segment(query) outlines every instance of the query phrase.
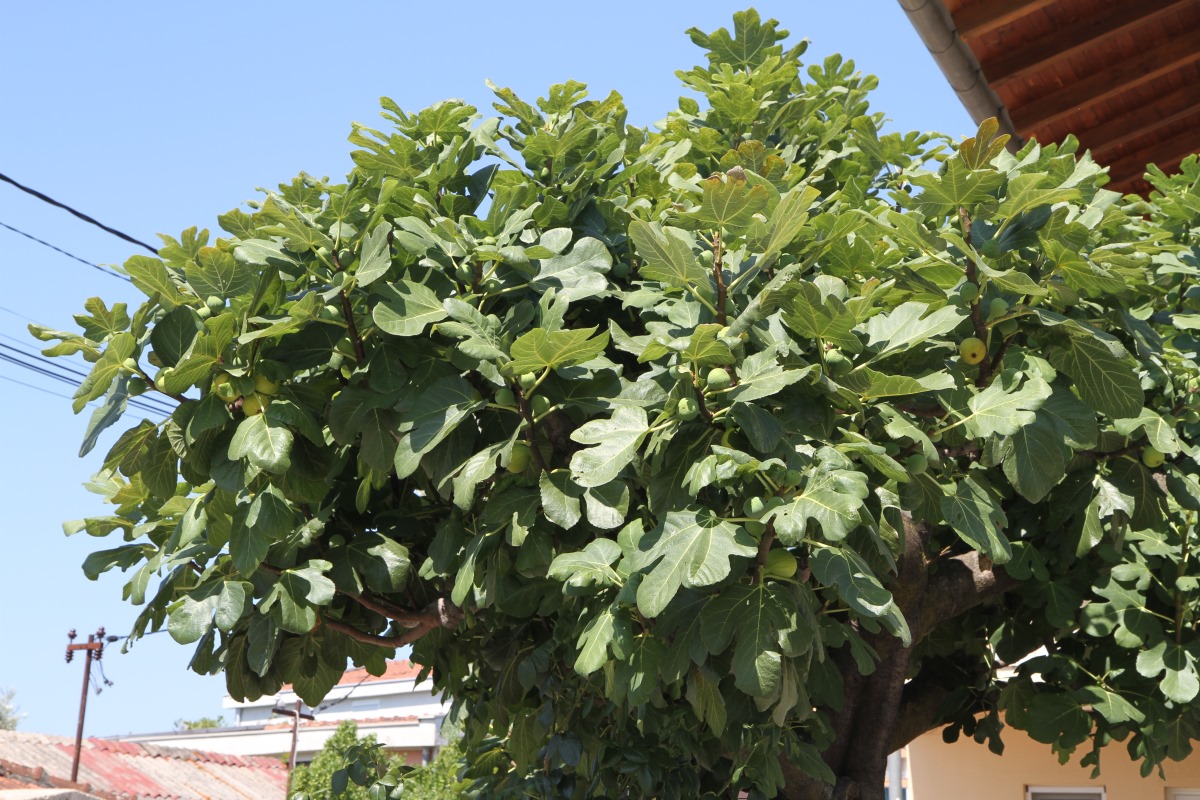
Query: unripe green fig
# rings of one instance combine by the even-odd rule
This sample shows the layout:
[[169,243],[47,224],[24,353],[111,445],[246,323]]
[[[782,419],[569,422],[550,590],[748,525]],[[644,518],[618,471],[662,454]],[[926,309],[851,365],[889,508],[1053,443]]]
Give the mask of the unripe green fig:
[[144,379],[138,376],[132,376],[127,383],[127,392],[129,396],[140,396],[148,389],[148,385]]
[[539,172],[539,178],[544,179],[549,178],[550,174],[550,170],[549,167],[543,167]]
[[339,264],[343,267],[350,265],[354,259],[354,253],[350,250],[344,248],[338,251],[337,257]]
[[475,276],[474,269],[468,264],[459,264],[455,270],[455,277],[460,283],[467,284],[473,283]]
[[163,364],[160,358],[154,351],[150,351],[147,355],[147,359],[149,363],[153,366],[161,368]]
[[238,394],[236,387],[232,384],[230,375],[227,373],[219,373],[213,380],[211,384],[211,389],[220,399],[226,403],[231,403],[237,398]]
[[850,372],[853,366],[852,362],[838,349],[831,349],[825,353],[825,362],[828,373],[834,377],[840,377]]
[[139,371],[139,367],[136,359],[130,357],[123,360],[121,367],[122,370],[129,373],[133,373]]
[[532,410],[536,416],[540,416],[548,411],[551,407],[552,403],[546,396],[539,394],[533,397],[531,402]]
[[766,510],[766,503],[762,497],[756,496],[747,499],[743,505],[743,510],[746,516],[751,517],[756,517],[761,515]]
[[764,566],[763,575],[768,578],[787,579],[792,577],[797,573],[798,562],[795,556],[788,550],[776,548],[769,551]]
[[1002,316],[1008,313],[1010,307],[1007,301],[1002,298],[993,298],[990,302],[988,308],[988,319],[994,319]]
[[1162,466],[1165,461],[1165,455],[1154,447],[1149,445],[1142,449],[1141,457],[1141,461],[1147,468],[1154,469]]
[[277,394],[279,390],[279,383],[271,380],[262,374],[255,374],[254,379],[255,391],[260,394],[269,396]]
[[482,289],[489,293],[494,293],[500,291],[503,287],[501,281],[493,277],[484,281]]
[[256,393],[252,393],[242,399],[242,411],[248,417],[257,415],[262,413],[270,402],[270,397]]
[[973,282],[967,282],[962,285],[959,293],[964,303],[973,303],[978,299],[980,291],[979,286]]
[[492,236],[486,236],[481,240],[481,244],[485,246],[491,247],[496,245],[497,241],[496,237]]
[[522,373],[517,380],[519,385],[523,391],[528,391],[534,387],[537,382],[538,377],[536,373],[528,372],[530,373]]
[[1007,338],[1017,333],[1019,329],[1019,322],[1015,319],[1007,319],[996,325],[996,330],[1003,336]]
[[209,296],[205,301],[205,305],[211,313],[216,314],[225,309],[225,302],[222,298],[215,296]]
[[706,377],[706,384],[708,389],[716,391],[726,389],[732,384],[732,380],[727,370],[718,367],[710,370]]
[[631,274],[631,267],[627,262],[621,261],[616,261],[612,267],[612,273],[615,278],[623,280],[629,278]]
[[497,392],[495,396],[495,402],[500,405],[505,406],[516,406],[516,399],[513,391],[509,387],[504,387]]
[[516,442],[513,446],[509,462],[507,466],[508,471],[512,473],[519,473],[525,470],[529,466],[531,459],[531,451],[528,445],[523,442]]
[[924,473],[928,467],[928,458],[922,453],[913,453],[906,459],[905,464],[906,469],[910,474],[917,475]]
[[959,346],[959,352],[960,356],[965,363],[973,365],[982,362],[987,355],[987,348],[983,341],[975,337],[970,337],[963,340]]
[[801,471],[794,469],[788,469],[785,474],[782,482],[785,487],[794,487],[800,484],[803,479],[803,474]]
[[890,442],[884,445],[885,453],[889,456],[893,457],[899,454],[900,450],[900,446],[894,442]]
[[676,413],[679,418],[683,420],[690,420],[695,418],[699,412],[698,404],[693,398],[685,397],[679,400],[676,407]]
[[766,532],[766,524],[757,520],[751,520],[743,524],[743,526],[748,533],[755,537],[760,537]]

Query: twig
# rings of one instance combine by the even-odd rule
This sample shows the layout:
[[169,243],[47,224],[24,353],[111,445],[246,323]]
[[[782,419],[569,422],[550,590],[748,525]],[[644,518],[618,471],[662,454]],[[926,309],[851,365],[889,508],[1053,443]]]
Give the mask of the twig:
[[1104,461],[1105,460],[1112,460],[1130,453],[1138,451],[1142,446],[1139,444],[1132,444],[1116,450],[1110,451],[1091,450],[1079,451],[1078,455],[1081,457]]
[[524,418],[526,426],[526,440],[531,453],[531,457],[535,466],[539,473],[548,471],[537,444],[536,437],[537,429],[530,405],[523,389],[518,386],[516,390],[520,415]]
[[[362,364],[365,360],[365,349],[354,318],[353,309],[348,295],[344,289],[340,293],[343,317],[346,321],[348,334],[354,346],[357,363]],[[336,253],[331,253],[333,264],[338,272],[343,272],[344,268],[340,263]]]
[[761,575],[767,561],[767,558],[775,537],[774,520],[773,518],[767,522],[765,531],[759,544],[757,556],[757,568],[753,580],[755,584],[761,579]]
[[726,304],[727,296],[727,290],[723,278],[723,255],[721,235],[719,228],[713,235],[713,272],[717,290],[717,322],[723,326],[727,324]]
[[360,365],[366,360],[364,346],[355,322],[352,306],[349,297],[344,290],[340,294],[343,315],[347,323],[348,334],[354,346],[356,358],[356,360]]
[[945,411],[937,408],[924,408],[900,404],[896,404],[895,408],[900,411],[922,417],[934,419],[940,419],[945,415]]
[[697,400],[699,412],[706,422],[715,426],[714,417],[707,405],[702,391],[698,384],[693,383],[694,391]]
[[[986,343],[988,339],[988,331],[984,321],[979,301],[982,292],[981,289],[970,304],[970,315],[976,337],[982,342]],[[994,369],[993,361],[986,359],[980,363],[976,386],[983,389],[989,385]],[[979,288],[978,270],[972,253],[968,252],[966,256],[966,265],[965,270],[967,280]],[[964,242],[970,247],[972,223],[966,208],[959,207],[959,214],[963,230]]]

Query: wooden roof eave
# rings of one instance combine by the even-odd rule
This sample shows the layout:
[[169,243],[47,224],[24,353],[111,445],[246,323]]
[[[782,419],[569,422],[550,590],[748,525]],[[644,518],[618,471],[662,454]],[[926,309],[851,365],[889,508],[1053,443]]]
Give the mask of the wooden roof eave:
[[959,35],[950,14],[941,0],[898,0],[901,6],[931,55],[976,124],[995,116],[999,123],[999,132],[1010,136],[1008,148],[1015,153],[1024,143],[1024,139],[1018,134],[1005,106],[989,85],[974,54]]

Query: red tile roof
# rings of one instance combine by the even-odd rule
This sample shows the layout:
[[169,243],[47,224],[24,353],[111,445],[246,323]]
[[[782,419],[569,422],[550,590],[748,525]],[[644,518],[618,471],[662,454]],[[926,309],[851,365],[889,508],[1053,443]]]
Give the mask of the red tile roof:
[[[364,668],[348,669],[338,682],[338,686],[375,682],[415,679],[422,668],[407,660],[396,660],[388,662],[385,673],[378,676],[372,675]],[[280,691],[293,691],[292,684],[284,684]]]
[[78,789],[106,800],[254,800],[283,797],[286,791],[287,769],[278,759],[261,756],[243,757],[178,748],[96,739],[83,740],[78,783],[69,782],[74,745],[72,739],[35,734],[0,731],[0,780],[24,781],[23,786],[38,785]]

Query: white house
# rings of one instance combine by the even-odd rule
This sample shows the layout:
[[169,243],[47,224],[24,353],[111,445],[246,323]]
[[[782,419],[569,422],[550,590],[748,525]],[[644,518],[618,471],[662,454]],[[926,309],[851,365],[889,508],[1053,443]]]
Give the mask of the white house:
[[[383,676],[374,676],[361,669],[348,670],[338,684],[315,709],[300,703],[300,713],[313,715],[314,719],[300,719],[297,734],[297,762],[304,763],[311,760],[344,719],[355,720],[360,737],[372,734],[388,749],[403,755],[410,765],[427,763],[443,743],[440,733],[448,708],[429,680],[417,683],[418,668],[406,660],[390,662]],[[291,747],[294,712],[299,700],[289,684],[276,695],[245,702],[225,697],[222,707],[233,712],[232,723],[224,727],[116,737],[121,741],[167,745],[235,755],[276,755],[286,758]]]

